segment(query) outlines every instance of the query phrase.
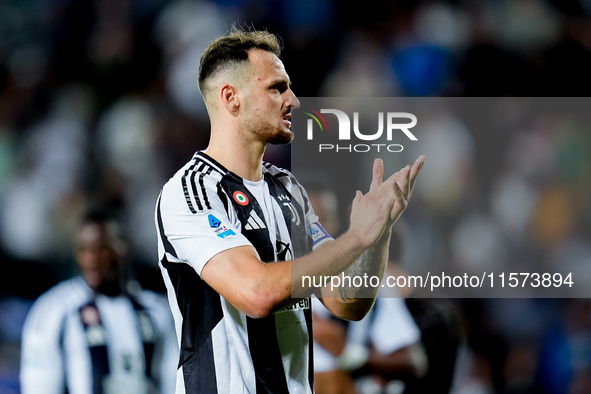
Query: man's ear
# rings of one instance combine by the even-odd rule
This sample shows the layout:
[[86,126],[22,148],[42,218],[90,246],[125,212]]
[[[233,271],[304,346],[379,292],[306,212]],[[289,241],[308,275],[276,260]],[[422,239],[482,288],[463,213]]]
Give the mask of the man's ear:
[[239,108],[239,100],[237,96],[237,88],[229,84],[226,84],[221,87],[220,92],[221,103],[226,110],[232,114],[237,112]]

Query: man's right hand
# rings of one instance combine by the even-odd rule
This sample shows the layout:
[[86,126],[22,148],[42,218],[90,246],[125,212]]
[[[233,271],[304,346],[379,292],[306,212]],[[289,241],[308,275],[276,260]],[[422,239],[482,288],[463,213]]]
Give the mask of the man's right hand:
[[412,166],[408,165],[388,178],[386,181],[382,181],[384,170],[383,162],[380,158],[375,159],[372,174],[372,179],[369,192],[364,195],[358,190],[352,204],[350,233],[356,235],[368,248],[377,242],[386,228],[396,222],[405,209],[412,194],[417,176],[423,166],[425,157],[421,155]]
[[408,165],[391,176],[395,181],[403,195],[401,196],[395,191],[397,197],[392,210],[390,220],[391,224],[395,223],[406,208],[413,192],[416,181],[416,179],[424,164],[425,156],[421,155],[414,163],[412,166]]

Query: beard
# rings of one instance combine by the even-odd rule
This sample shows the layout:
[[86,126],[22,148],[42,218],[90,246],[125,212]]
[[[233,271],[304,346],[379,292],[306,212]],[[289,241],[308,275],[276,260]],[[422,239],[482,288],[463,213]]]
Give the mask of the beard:
[[294,133],[290,129],[279,127],[275,125],[263,124],[259,124],[252,128],[250,132],[256,135],[261,140],[268,144],[277,145],[283,145],[290,144],[294,137]]
[[285,131],[282,130],[270,136],[268,140],[268,143],[274,145],[286,145],[291,143],[294,137],[294,135],[292,131],[291,130]]
[[251,135],[257,136],[260,140],[273,145],[285,145],[291,143],[294,137],[294,133],[291,131],[291,127],[287,127],[281,120],[270,120],[270,115],[262,114],[264,115],[256,114],[256,116],[251,116],[245,119],[243,124],[244,126],[244,133],[246,136]]

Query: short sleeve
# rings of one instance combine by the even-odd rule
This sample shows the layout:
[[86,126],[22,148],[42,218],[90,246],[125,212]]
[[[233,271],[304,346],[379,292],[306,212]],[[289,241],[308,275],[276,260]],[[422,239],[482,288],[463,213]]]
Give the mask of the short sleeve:
[[[332,371],[338,369],[338,359],[316,342],[315,340],[313,343],[314,372],[319,373]],[[324,306],[316,296],[311,297],[313,311],[323,318],[330,318],[330,313]]]
[[[251,244],[239,230],[239,224],[235,218],[230,218],[222,202],[216,193],[208,192],[209,205],[212,209],[206,209],[195,212],[191,212],[188,208],[180,187],[173,187],[169,184],[163,190],[157,205],[157,224],[160,238],[159,247],[159,254],[167,253],[169,261],[189,263],[200,276],[205,265],[213,256],[228,249]],[[209,185],[210,190],[216,186]]]
[[54,394],[62,393],[65,388],[65,376],[63,365],[62,350],[60,344],[60,336],[63,319],[63,314],[56,305],[48,302],[48,297],[43,297],[34,304],[26,319],[22,335],[21,363],[20,376],[21,389],[23,394],[29,394],[41,393]]
[[389,354],[395,351],[410,345],[420,340],[420,332],[406,306],[403,298],[381,298],[377,300],[376,307],[375,316],[369,333],[371,342],[379,353],[384,354]]

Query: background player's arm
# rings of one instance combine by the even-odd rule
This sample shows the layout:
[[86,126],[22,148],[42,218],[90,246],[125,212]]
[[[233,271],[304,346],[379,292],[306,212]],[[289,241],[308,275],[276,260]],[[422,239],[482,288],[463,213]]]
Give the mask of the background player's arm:
[[175,391],[176,377],[176,373],[179,357],[179,348],[176,337],[174,323],[166,298],[148,291],[142,291],[142,300],[146,305],[157,328],[158,335],[155,348],[152,365],[152,373],[159,381],[160,393],[171,393]]
[[60,338],[61,314],[49,304],[37,302],[29,313],[23,330],[22,341],[20,375],[21,393],[26,394],[36,394],[40,393],[53,394],[60,394],[65,392],[65,378],[63,354],[60,344]]

